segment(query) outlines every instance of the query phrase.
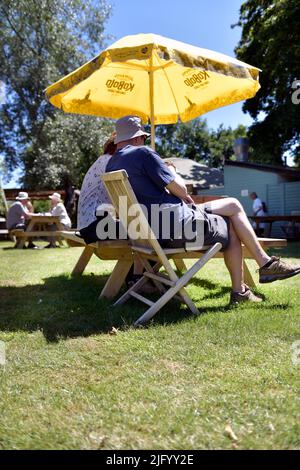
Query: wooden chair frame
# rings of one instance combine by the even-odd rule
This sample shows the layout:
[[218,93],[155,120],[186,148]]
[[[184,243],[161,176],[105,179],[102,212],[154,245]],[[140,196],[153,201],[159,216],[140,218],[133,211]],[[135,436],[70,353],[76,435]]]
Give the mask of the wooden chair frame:
[[[140,325],[148,321],[169,301],[174,297],[178,298],[187,305],[193,314],[199,314],[198,309],[184,288],[190,280],[222,247],[221,243],[217,243],[210,247],[199,247],[199,254],[205,252],[201,258],[199,259],[180,277],[177,274],[170,263],[169,258],[175,255],[180,254],[184,255],[189,248],[173,249],[163,249],[157,240],[138,202],[128,179],[128,175],[124,169],[103,174],[101,178],[104,183],[120,221],[124,227],[128,227],[132,219],[130,212],[132,205],[139,209],[139,213],[138,218],[140,230],[140,238],[134,239],[130,237],[130,230],[128,234],[134,256],[140,260],[145,269],[143,276],[114,303],[114,305],[120,305],[124,303],[132,297],[148,305],[148,309],[135,321],[134,326]],[[153,282],[162,296],[155,302],[150,300],[138,293],[142,286],[150,280]],[[166,273],[159,273],[160,268],[164,268]],[[150,260],[155,261],[154,268],[149,262]],[[124,196],[126,199],[126,206],[124,203]],[[195,247],[190,249],[195,251]]]

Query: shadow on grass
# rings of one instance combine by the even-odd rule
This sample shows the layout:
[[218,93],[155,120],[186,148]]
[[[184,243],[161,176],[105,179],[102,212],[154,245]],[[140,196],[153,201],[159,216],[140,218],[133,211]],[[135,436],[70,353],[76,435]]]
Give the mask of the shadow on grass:
[[[99,295],[107,279],[104,275],[96,276],[92,274],[79,277],[62,276],[46,278],[44,284],[30,285],[22,287],[10,286],[0,288],[0,330],[9,332],[18,331],[34,332],[40,329],[48,342],[55,342],[63,338],[85,336],[110,332],[112,326],[126,330],[146,309],[140,302],[133,299],[124,305],[117,307],[112,307],[112,301],[107,299],[99,299]],[[228,312],[228,292],[230,288],[207,280],[194,278],[193,284],[207,290],[201,300],[206,300],[224,297],[224,305],[200,306],[200,314],[206,314],[213,313],[218,314]],[[156,325],[177,323],[188,319],[192,321],[197,317],[191,315],[189,310],[178,301],[173,300],[164,307],[150,324]],[[289,305],[268,305],[267,309],[279,308],[284,311]]]
[[231,288],[227,286],[224,286],[218,283],[210,281],[211,280],[205,279],[200,279],[195,277],[191,279],[190,284],[201,288],[206,290],[207,292],[202,298],[202,300],[220,298],[227,294],[231,292]]
[[[54,342],[62,338],[84,336],[109,332],[113,326],[123,329],[128,328],[143,312],[144,307],[140,302],[133,300],[122,306],[116,308],[112,306],[112,300],[106,299],[99,299],[99,295],[107,279],[105,275],[96,276],[92,274],[79,277],[61,276],[44,279],[44,284],[28,285],[23,287],[9,286],[0,288],[0,331],[23,331],[32,332],[41,330],[48,342]],[[160,324],[178,322],[190,317],[190,312],[177,301],[171,301],[155,319],[155,323]]]

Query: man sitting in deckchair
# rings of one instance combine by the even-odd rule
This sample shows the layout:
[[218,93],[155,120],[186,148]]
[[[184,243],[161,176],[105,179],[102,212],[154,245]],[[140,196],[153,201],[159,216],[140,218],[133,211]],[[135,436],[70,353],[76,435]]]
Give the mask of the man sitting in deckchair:
[[193,201],[187,193],[185,185],[165,163],[157,153],[145,145],[145,141],[149,135],[144,129],[139,118],[135,116],[126,116],[116,121],[116,137],[117,151],[110,159],[106,168],[106,172],[125,169],[132,187],[139,203],[144,205],[147,209],[148,217],[151,212],[151,206],[159,203],[163,215],[168,216],[171,211],[176,220],[170,221],[170,231],[167,238],[158,238],[163,247],[186,245],[187,239],[176,232],[176,228],[190,224],[194,227],[203,227],[203,237],[205,246],[220,242],[223,248],[225,263],[231,276],[232,284],[231,303],[235,304],[243,301],[260,302],[262,299],[254,295],[243,279],[243,260],[241,243],[243,243],[256,261],[259,267],[259,282],[265,283],[287,278],[300,273],[300,266],[292,266],[273,256],[271,257],[263,250],[239,201],[233,198],[227,198],[196,206],[192,205]]

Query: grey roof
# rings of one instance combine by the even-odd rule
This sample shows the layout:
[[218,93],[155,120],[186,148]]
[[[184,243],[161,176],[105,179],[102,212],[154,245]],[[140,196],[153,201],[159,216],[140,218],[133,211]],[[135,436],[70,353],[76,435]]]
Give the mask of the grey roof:
[[185,158],[166,158],[165,161],[172,161],[176,168],[179,175],[185,180],[186,184],[192,184],[197,187],[203,189],[212,188],[220,186],[224,186],[224,175],[222,170],[215,168],[211,168],[205,165],[199,163],[193,160]]
[[256,170],[272,172],[279,173],[284,176],[291,177],[296,179],[300,179],[300,169],[292,167],[284,166],[272,165],[254,162],[248,162],[250,161],[245,162],[226,160],[225,165],[228,166],[235,166],[240,167],[244,169],[256,169]]

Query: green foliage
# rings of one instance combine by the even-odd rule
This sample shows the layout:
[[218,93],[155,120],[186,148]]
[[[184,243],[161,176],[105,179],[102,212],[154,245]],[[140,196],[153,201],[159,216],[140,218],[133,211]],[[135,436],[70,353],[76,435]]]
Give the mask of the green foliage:
[[33,203],[34,212],[37,213],[49,212],[51,208],[50,200],[34,200]]
[[84,176],[89,167],[98,157],[102,152],[103,145],[107,137],[111,134],[113,127],[111,121],[98,118],[91,116],[85,116],[65,114],[58,112],[54,120],[49,117],[45,120],[44,126],[44,130],[50,145],[37,149],[33,146],[28,147],[24,153],[23,160],[26,171],[24,178],[24,182],[26,187],[38,189],[45,188],[59,188],[63,182],[64,179],[67,175],[75,186],[80,187]]
[[299,142],[300,130],[300,105],[292,104],[293,83],[296,79],[300,79],[300,30],[299,26],[300,10],[299,0],[276,0],[271,2],[267,0],[249,0],[242,3],[240,11],[240,17],[238,25],[242,27],[242,37],[236,49],[236,53],[239,59],[263,69],[260,77],[261,89],[254,98],[245,102],[243,110],[249,112],[253,118],[259,119],[262,112],[265,116],[262,120],[254,123],[249,130],[250,143],[255,151],[256,158],[267,163],[282,163],[282,154],[289,149],[300,163],[300,146]]
[[59,185],[66,172],[76,185],[79,181],[87,163],[81,168],[82,162],[88,162],[101,152],[101,146],[105,133],[109,133],[109,124],[99,119],[65,115],[46,102],[43,90],[49,85],[76,68],[94,55],[104,47],[104,25],[110,13],[110,7],[102,0],[14,0],[2,0],[0,7],[0,79],[5,85],[6,96],[0,107],[0,152],[4,154],[9,171],[21,164],[25,171],[24,184],[33,188],[40,188]]
[[189,122],[171,125],[157,126],[156,133],[158,142],[156,148],[159,154],[166,158],[173,157],[189,158],[209,165],[217,168],[223,164],[225,159],[230,159],[233,155],[233,145],[236,138],[247,136],[247,128],[240,124],[236,129],[226,128],[222,125],[216,130],[209,129],[205,120],[199,118]]

